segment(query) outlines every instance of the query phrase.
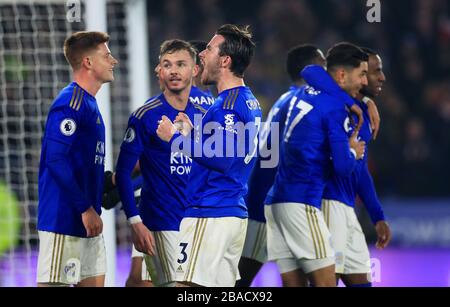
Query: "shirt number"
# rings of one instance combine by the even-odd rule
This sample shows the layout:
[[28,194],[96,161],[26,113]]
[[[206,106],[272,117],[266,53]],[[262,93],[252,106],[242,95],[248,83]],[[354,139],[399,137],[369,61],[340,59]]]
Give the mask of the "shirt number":
[[303,117],[309,113],[314,107],[306,102],[302,100],[300,100],[296,106],[300,111],[299,112],[293,120],[287,131],[283,140],[287,143],[291,135],[293,130],[297,124],[301,121]]
[[247,154],[244,160],[244,164],[248,164],[251,160],[256,154],[258,143],[259,130],[261,125],[261,117],[255,117],[255,121],[256,131],[257,131],[254,138],[253,143],[253,149],[251,153]]

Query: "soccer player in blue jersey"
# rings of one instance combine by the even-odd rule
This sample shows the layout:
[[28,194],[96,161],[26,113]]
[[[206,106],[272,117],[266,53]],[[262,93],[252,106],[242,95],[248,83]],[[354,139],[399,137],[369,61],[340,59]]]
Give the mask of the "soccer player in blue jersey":
[[[358,161],[354,171],[348,178],[334,174],[331,181],[327,185],[323,195],[322,210],[326,222],[332,237],[332,241],[336,254],[336,271],[337,279],[341,278],[346,286],[359,287],[371,287],[371,266],[369,252],[365,238],[354,210],[356,195],[360,197],[366,208],[375,227],[378,239],[376,246],[381,249],[387,246],[391,238],[390,228],[386,222],[381,205],[376,193],[374,184],[368,168],[368,155],[366,154],[363,159]],[[362,48],[369,55],[368,68],[368,85],[363,88],[357,96],[357,101],[363,110],[365,118],[368,118],[367,106],[365,105],[368,99],[372,99],[380,94],[385,78],[382,68],[382,61],[379,55],[370,49]],[[305,78],[318,89],[337,92],[341,90],[323,69],[317,66],[312,66],[305,69]],[[368,124],[364,123],[359,133],[359,137],[368,144],[372,138],[373,132]],[[349,119],[345,126],[348,135],[352,135],[354,128]]]
[[73,82],[61,91],[53,103],[49,111],[42,145],[39,176],[38,228],[40,241],[37,274],[38,286],[76,285],[81,286],[103,286],[106,268],[105,249],[102,233],[101,207],[105,151],[105,129],[95,96],[103,84],[114,80],[113,70],[118,61],[112,56],[107,44],[110,37],[104,32],[77,32],[68,37],[64,44],[64,54],[73,71]]
[[[244,72],[249,64],[254,52],[254,47],[248,27],[240,27],[228,24],[220,27],[207,46],[200,54],[204,68],[202,75],[202,83],[206,85],[216,85],[219,94],[214,104],[203,117],[200,123],[195,122],[195,129],[187,138],[188,147],[193,144],[195,149],[188,148],[193,159],[192,171],[190,175],[188,189],[189,201],[180,228],[180,245],[177,274],[177,280],[186,285],[215,286],[234,286],[238,276],[238,264],[244,242],[247,224],[247,208],[243,198],[247,190],[247,183],[257,150],[258,130],[261,120],[261,111],[259,103],[243,80]],[[170,140],[173,136],[172,122],[166,120],[158,127],[161,139]],[[182,112],[175,121],[181,121],[189,133],[193,125]],[[244,132],[240,128],[246,125],[250,128]],[[200,147],[202,154],[195,154]]]
[[[280,162],[274,184],[266,197],[265,216],[267,220],[267,238],[269,260],[275,260],[280,270],[284,286],[303,286],[304,274],[314,286],[335,286],[334,263],[334,253],[330,243],[330,234],[325,224],[320,208],[323,190],[333,171],[342,176],[349,176],[355,167],[357,159],[361,159],[364,153],[364,142],[357,141],[357,131],[349,140],[344,129],[344,123],[348,113],[343,102],[326,93],[309,86],[299,91],[291,101],[280,150]],[[363,85],[367,84],[367,55],[354,45],[347,49],[341,46],[331,49],[327,57],[327,65],[331,75],[346,92],[355,97]]]
[[[306,65],[315,64],[325,66],[325,58],[321,50],[315,46],[308,44],[294,46],[288,52],[286,62],[286,69],[288,74],[292,81],[292,84],[287,92],[282,95],[274,104],[269,112],[268,117],[260,133],[260,154],[257,158],[248,183],[248,193],[245,198],[247,204],[249,217],[245,242],[242,255],[239,264],[239,271],[241,278],[236,284],[237,287],[249,287],[253,279],[256,275],[261,267],[267,260],[266,227],[266,221],[264,215],[264,200],[266,195],[273,183],[277,169],[279,154],[278,148],[284,128],[287,112],[288,114],[289,103],[296,93],[305,83],[300,74],[300,73]],[[272,155],[268,157],[263,157],[261,153],[264,147],[272,149]],[[275,159],[275,165],[271,165],[263,166],[265,160],[268,164],[271,159]],[[271,129],[277,129],[273,135]],[[272,138],[277,143],[272,145]],[[278,126],[273,126],[274,122]]]
[[[159,121],[163,118],[174,120],[180,111],[194,120],[194,114],[202,114],[206,112],[205,108],[189,100],[191,90],[192,80],[197,71],[195,63],[196,52],[189,43],[181,40],[169,40],[162,44],[160,50],[160,62],[159,77],[164,89],[163,93],[148,101],[131,115],[122,145],[116,169],[116,179],[124,210],[132,226],[132,234],[133,242],[137,250],[145,253],[144,258],[154,286],[169,286],[174,285],[175,278],[176,262],[178,255],[178,233],[186,202],[186,188],[188,176],[191,171],[192,160],[179,151],[172,151],[172,146],[161,140],[156,133]],[[134,193],[131,182],[131,173],[138,159],[143,179],[143,185],[141,193],[141,198],[138,210],[134,201]]]

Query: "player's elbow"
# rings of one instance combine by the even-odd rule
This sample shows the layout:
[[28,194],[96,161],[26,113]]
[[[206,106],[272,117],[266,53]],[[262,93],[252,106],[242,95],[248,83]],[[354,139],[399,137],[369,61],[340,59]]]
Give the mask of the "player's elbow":
[[129,170],[125,168],[118,168],[116,171],[115,178],[116,182],[116,186],[118,186],[127,180],[127,179],[131,181],[131,178],[132,170]]

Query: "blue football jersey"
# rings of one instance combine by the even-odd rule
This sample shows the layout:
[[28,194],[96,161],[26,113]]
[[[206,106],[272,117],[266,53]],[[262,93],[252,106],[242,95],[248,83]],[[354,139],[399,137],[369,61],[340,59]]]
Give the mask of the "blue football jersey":
[[266,204],[295,202],[311,205],[320,209],[323,190],[332,173],[333,168],[340,174],[349,176],[355,165],[355,156],[351,153],[346,132],[344,128],[344,122],[348,115],[344,103],[337,99],[312,87],[308,86],[300,89],[291,102],[291,106],[288,113],[280,151],[280,162],[274,184],[265,200]]
[[[355,168],[351,175],[346,177],[337,176],[334,172],[323,194],[323,199],[330,199],[339,201],[349,206],[354,207],[357,193],[359,178],[363,169],[365,164],[367,163],[368,156],[366,153],[363,158],[357,161]],[[371,142],[371,136],[370,119],[367,112],[367,107],[362,103],[357,102],[363,111],[364,121],[362,126],[358,135],[360,140],[366,142],[366,147]],[[349,137],[351,136],[354,130],[357,119],[356,115],[352,115],[352,121],[350,121],[350,117],[347,118],[344,126]]]
[[[334,172],[331,179],[324,190],[323,198],[326,199],[336,200],[354,208],[356,195],[359,195],[363,201],[374,224],[380,220],[384,220],[384,214],[379,201],[372,178],[368,169],[368,156],[367,151],[364,157],[356,162],[355,168],[350,176],[340,176]],[[347,101],[351,99],[362,109],[363,113],[364,121],[358,135],[359,139],[365,142],[367,148],[372,138],[372,131],[370,125],[370,120],[367,106],[363,103],[352,98],[342,90],[325,70],[319,66],[312,65],[305,68],[302,74],[305,80],[310,84],[334,96],[342,101]],[[343,125],[346,131],[349,138],[355,130],[357,120],[356,115],[352,114],[352,117],[348,117]]]
[[[145,225],[152,231],[158,231],[179,230],[179,225],[183,217],[186,203],[186,196],[185,191],[192,165],[192,159],[179,151],[172,151],[172,142],[168,143],[160,139],[156,132],[158,123],[163,115],[174,121],[179,112],[185,112],[194,122],[194,114],[205,114],[208,104],[199,105],[189,101],[185,110],[181,111],[174,109],[167,101],[162,93],[148,101],[131,115],[122,145],[117,168],[117,175],[120,179],[123,166],[128,163],[122,159],[131,159],[131,169],[138,159],[143,179],[139,209],[139,213]],[[118,185],[124,209],[128,218],[138,214],[132,192],[124,192],[123,183],[119,180]],[[200,99],[207,100],[210,96],[206,96]]]
[[[355,207],[355,200],[357,195],[361,198],[368,212],[373,224],[381,220],[386,220],[382,208],[381,203],[378,198],[373,180],[368,168],[368,154],[367,147],[371,141],[372,137],[372,130],[370,126],[370,120],[366,105],[364,103],[357,101],[358,104],[363,111],[364,118],[364,122],[358,134],[360,140],[366,142],[366,153],[362,159],[357,161],[355,168],[351,175],[347,177],[341,176],[334,173],[331,179],[324,190],[323,199],[327,199],[336,200],[351,207]],[[353,121],[347,120],[345,126],[348,134],[350,137],[355,128],[356,116],[353,115]]]
[[[185,216],[190,217],[224,217],[231,216],[244,218],[248,216],[244,196],[247,192],[247,183],[257,152],[258,132],[262,115],[259,103],[248,87],[242,86],[222,91],[215,102],[204,116],[200,125],[194,124],[193,139],[195,147],[199,144],[204,154],[200,157],[193,153],[193,164],[187,189],[188,197],[188,203]],[[238,128],[245,125],[254,133],[243,134],[238,132]],[[216,155],[208,156],[207,147],[223,154],[222,158]],[[222,148],[211,139],[224,142],[226,149]],[[233,140],[234,148],[228,145],[227,140]],[[225,153],[231,148],[230,155]]]
[[208,92],[206,92],[201,90],[197,87],[192,85],[191,89],[190,96],[189,98],[190,102],[196,105],[201,106],[207,109],[214,104],[215,99],[208,90]]
[[50,108],[46,124],[41,153],[39,176],[38,230],[52,232],[81,237],[86,237],[86,232],[80,214],[90,207],[94,207],[98,214],[101,214],[101,201],[102,197],[105,149],[105,128],[103,120],[97,105],[96,99],[74,82],[61,91]]
[[[266,222],[264,214],[264,200],[270,188],[273,184],[277,170],[277,167],[262,167],[261,162],[270,160],[274,156],[266,157],[259,154],[250,176],[248,183],[248,193],[245,198],[248,209],[248,215],[250,219],[265,223]],[[286,118],[291,100],[299,89],[299,87],[293,85],[273,105],[263,126],[260,132],[260,153],[264,150],[263,146],[268,149],[276,152],[272,152],[272,155],[277,155],[279,160],[279,147],[284,129]],[[278,123],[278,144],[272,144],[272,136],[271,131],[272,123]]]

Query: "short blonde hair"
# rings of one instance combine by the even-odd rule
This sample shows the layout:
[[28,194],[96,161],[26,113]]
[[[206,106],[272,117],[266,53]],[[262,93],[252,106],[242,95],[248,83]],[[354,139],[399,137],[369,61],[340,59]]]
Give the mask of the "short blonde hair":
[[109,42],[109,35],[103,32],[89,31],[80,31],[73,34],[65,40],[64,45],[64,54],[66,59],[73,69],[73,70],[77,70],[81,65],[83,57],[88,53],[96,49],[99,44],[105,43]]

